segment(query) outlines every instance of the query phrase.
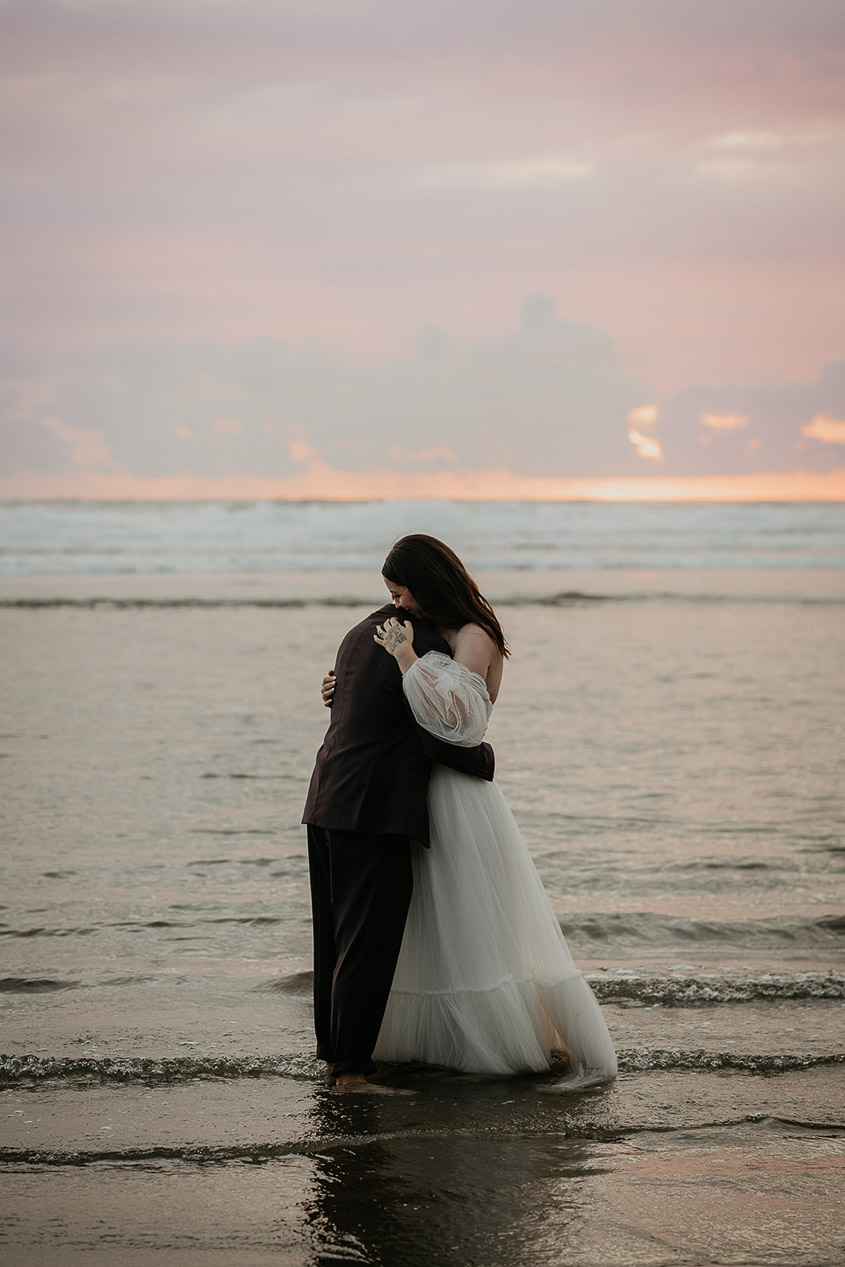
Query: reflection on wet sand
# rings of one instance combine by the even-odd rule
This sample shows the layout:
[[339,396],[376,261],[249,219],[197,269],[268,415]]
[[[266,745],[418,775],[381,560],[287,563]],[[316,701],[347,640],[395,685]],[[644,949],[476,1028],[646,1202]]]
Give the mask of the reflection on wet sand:
[[[557,1119],[546,1106],[538,1113],[529,1106],[540,1084],[431,1078],[419,1122],[398,1119],[394,1105],[363,1099],[339,1103],[328,1095],[315,1097],[310,1112],[312,1128],[327,1144],[312,1155],[311,1193],[301,1205],[314,1267],[334,1267],[345,1261],[434,1265],[491,1264],[502,1267],[602,1264],[722,1261],[725,1255],[761,1253],[754,1261],[774,1261],[787,1246],[791,1264],[825,1262],[838,1243],[832,1211],[845,1174],[845,1129],[841,1126],[808,1126],[757,1115],[738,1121],[678,1130],[596,1131],[601,1138],[585,1138],[579,1130],[611,1113],[615,1096],[599,1092],[560,1099]],[[507,1130],[507,1105],[518,1105],[517,1117]]]
[[314,1239],[314,1267],[333,1267],[342,1260],[381,1263],[420,1262],[442,1266],[477,1262],[511,1267],[536,1263],[552,1217],[556,1236],[565,1236],[568,1225],[582,1222],[590,1199],[585,1181],[602,1169],[595,1144],[590,1141],[501,1135],[489,1121],[486,1129],[460,1133],[460,1123],[453,1120],[451,1129],[395,1134],[389,1126],[394,1115],[383,1103],[363,1098],[342,1102],[327,1096],[315,1100],[311,1114],[313,1124],[333,1142],[314,1156],[313,1193],[302,1208]]
[[0,1257],[16,1264],[110,1267],[117,1261],[137,1267],[203,1267],[217,1260],[229,1267],[333,1267],[352,1262],[408,1267],[665,1267],[669,1264],[735,1262],[813,1267],[841,1261],[842,1236],[834,1215],[845,1175],[845,1125],[834,1107],[841,1101],[841,1068],[833,1066],[766,1076],[701,1071],[624,1073],[613,1086],[565,1096],[539,1094],[545,1079],[480,1079],[432,1071],[391,1071],[390,1082],[417,1088],[414,1098],[338,1097],[314,1079],[272,1077],[199,1079],[160,1086],[87,1082],[7,1086],[0,1094],[5,1147],[1,1150],[5,1220],[0,1221]]

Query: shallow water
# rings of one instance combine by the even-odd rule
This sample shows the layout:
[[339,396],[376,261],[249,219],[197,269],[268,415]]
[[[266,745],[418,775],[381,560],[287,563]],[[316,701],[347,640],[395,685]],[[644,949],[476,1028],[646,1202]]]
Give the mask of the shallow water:
[[[524,1263],[841,1262],[843,1239],[829,1212],[842,1175],[843,838],[845,786],[841,771],[845,684],[841,585],[745,575],[745,588],[685,576],[669,586],[626,578],[623,598],[607,577],[605,601],[513,602],[502,607],[514,654],[491,728],[501,784],[524,831],[573,950],[602,1001],[620,1054],[620,1082],[580,1096],[548,1094],[562,1074],[500,1082],[421,1071],[386,1071],[386,1079],[417,1090],[410,1100],[355,1104],[327,1092],[311,1055],[308,903],[300,806],[325,723],[316,688],[342,634],[369,606],[329,606],[292,595],[299,606],[219,605],[231,581],[205,580],[202,607],[162,602],[156,578],[73,580],[74,592],[40,578],[28,598],[64,595],[69,605],[3,606],[0,617],[5,676],[0,745],[3,810],[0,1112],[6,1217],[0,1243],[21,1264],[90,1257],[205,1263],[216,1252],[228,1262]],[[572,591],[567,578],[532,576],[533,597]]]
[[543,1264],[791,1263],[817,1266],[841,1261],[841,1230],[835,1210],[843,1172],[843,1129],[826,1115],[804,1123],[771,1114],[775,1100],[807,1118],[810,1105],[832,1096],[828,1070],[769,1079],[731,1075],[623,1075],[614,1087],[576,1096],[541,1095],[536,1079],[502,1081],[407,1074],[402,1081],[417,1095],[395,1100],[345,1096],[280,1078],[162,1088],[128,1087],[119,1096],[96,1086],[38,1093],[7,1092],[4,1104],[16,1117],[17,1150],[7,1150],[3,1190],[15,1216],[0,1227],[0,1247],[14,1247],[16,1264],[60,1261],[191,1262],[322,1264],[336,1263]]

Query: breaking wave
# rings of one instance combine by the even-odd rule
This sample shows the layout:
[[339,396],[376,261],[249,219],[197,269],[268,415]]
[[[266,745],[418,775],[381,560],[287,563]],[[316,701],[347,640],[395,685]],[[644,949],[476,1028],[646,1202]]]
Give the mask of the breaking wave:
[[[641,974],[630,969],[609,974],[586,973],[586,978],[597,997],[604,1003],[629,1002],[645,1005],[690,1006],[705,1004],[743,1003],[760,1000],[830,1000],[845,999],[845,972],[832,970],[826,972],[810,971],[795,973],[759,973],[753,976],[741,976],[727,973],[675,974],[659,977]],[[314,974],[308,969],[280,978],[272,978],[254,987],[259,991],[303,996],[311,994]]]
[[[36,1055],[0,1055],[0,1085],[28,1084],[34,1082],[88,1082],[152,1085],[168,1085],[209,1079],[231,1081],[268,1077],[280,1077],[309,1080],[322,1077],[323,1065],[310,1055],[295,1054],[272,1057],[202,1057],[194,1056],[171,1058],[48,1057]],[[798,1070],[845,1064],[845,1053],[823,1054],[792,1053],[758,1055],[695,1049],[656,1049],[637,1047],[617,1050],[620,1072],[729,1070],[749,1074],[767,1076]],[[565,1072],[566,1065],[563,1060],[555,1073]]]
[[[165,597],[115,596],[62,597],[0,597],[0,608],[25,609],[30,610],[68,608],[95,610],[260,608],[269,609],[301,609],[309,607],[340,608],[373,608],[372,594],[338,596],[280,597],[169,596]],[[773,603],[817,607],[837,607],[845,605],[845,597],[831,594],[824,596],[760,594],[699,593],[667,589],[650,592],[593,593],[576,590],[563,591],[555,594],[533,594],[496,596],[496,607],[566,607],[605,603],[655,603],[764,605]]]

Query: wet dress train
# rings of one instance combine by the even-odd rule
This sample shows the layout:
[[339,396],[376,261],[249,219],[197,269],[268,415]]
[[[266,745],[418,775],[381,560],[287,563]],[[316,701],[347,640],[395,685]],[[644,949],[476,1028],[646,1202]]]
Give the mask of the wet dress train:
[[[617,1066],[612,1042],[596,998],[574,962],[522,835],[498,785],[456,772],[435,764],[428,789],[432,848],[413,850],[414,890],[396,972],[374,1056],[382,1061],[417,1061],[472,1072],[506,1075],[549,1069],[552,1052],[568,1053],[573,1084],[613,1079]],[[493,707],[483,678],[441,652],[430,652],[414,662],[402,683],[416,722],[438,738],[469,748],[482,740]]]

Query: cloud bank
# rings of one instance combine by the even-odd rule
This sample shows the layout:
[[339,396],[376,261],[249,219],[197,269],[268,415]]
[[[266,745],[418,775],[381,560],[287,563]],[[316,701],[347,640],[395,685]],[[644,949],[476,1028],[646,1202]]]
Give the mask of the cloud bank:
[[463,476],[497,472],[498,488],[507,474],[513,481],[631,479],[659,474],[675,478],[805,472],[829,474],[841,469],[845,400],[845,360],[828,365],[814,382],[691,387],[663,399],[621,368],[618,349],[603,331],[559,318],[549,295],[528,296],[512,331],[498,339],[457,339],[441,329],[425,329],[403,354],[368,365],[323,348],[297,347],[268,339],[229,344],[167,341],[114,344],[78,352],[60,370],[7,357],[3,415],[6,491],[37,477],[87,475],[154,482],[177,477],[220,482],[232,476],[293,482],[320,475],[334,491],[366,488],[360,477],[379,472],[381,495],[414,496],[417,488],[458,487]]

